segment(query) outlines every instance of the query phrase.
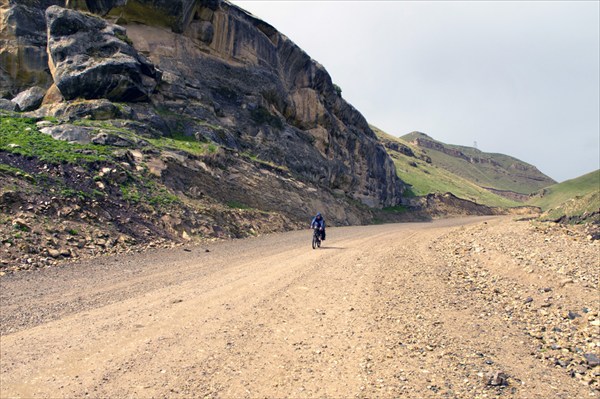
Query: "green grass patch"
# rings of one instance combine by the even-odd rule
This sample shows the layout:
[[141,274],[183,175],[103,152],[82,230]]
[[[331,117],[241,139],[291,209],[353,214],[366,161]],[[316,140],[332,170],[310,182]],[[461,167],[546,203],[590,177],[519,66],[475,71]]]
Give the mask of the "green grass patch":
[[148,204],[154,207],[159,207],[171,205],[177,203],[181,203],[181,199],[170,192],[167,188],[153,180],[148,180],[143,182],[139,180],[134,180],[120,186],[121,195],[123,199],[133,204],[144,203]]
[[142,197],[138,190],[138,189],[135,185],[129,184],[127,185],[121,185],[120,188],[122,196],[122,198],[126,201],[133,203],[138,203],[141,201]]
[[59,123],[59,119],[55,117],[51,116],[48,116],[44,117],[44,120],[50,122],[54,124],[58,124]]
[[147,196],[147,202],[154,206],[165,206],[170,205],[176,203],[180,203],[181,201],[176,195],[172,194],[165,188],[160,188],[158,192],[153,195]]
[[[13,224],[13,229],[22,232],[27,232],[31,230],[26,226],[19,224],[15,224],[14,226]],[[20,237],[20,234],[19,235]]]
[[256,154],[249,152],[244,152],[240,154],[240,155],[246,158],[255,163],[261,164],[280,171],[285,173],[289,172],[289,168],[285,166],[278,165],[272,162],[264,160],[260,158]]
[[115,32],[115,36],[122,41],[130,45],[131,46],[133,46],[133,43],[131,39],[126,35],[119,32]]
[[181,151],[194,155],[204,155],[210,153],[215,153],[219,147],[215,143],[209,142],[211,143],[200,142],[193,137],[181,134],[177,134],[171,137],[149,138],[146,140],[155,146],[161,149],[165,149]]
[[90,197],[86,192],[79,190],[75,190],[68,188],[62,188],[59,192],[59,193],[62,197],[69,198],[76,198],[82,200],[83,200]]
[[234,209],[247,210],[252,209],[251,207],[238,201],[234,200],[230,201],[225,204],[230,208]]
[[533,197],[528,201],[528,205],[539,206],[545,211],[558,206],[574,198],[584,196],[588,194],[600,191],[600,169],[582,176],[550,186],[541,190]]
[[340,86],[334,83],[333,86],[334,90],[339,97],[341,97],[342,93],[342,90]]
[[485,187],[525,194],[529,194],[546,186],[553,183],[552,179],[544,175],[533,166],[516,158],[502,154],[484,152],[472,147],[447,144],[436,140],[422,133],[414,132],[400,137],[406,144],[418,139],[426,140],[438,147],[434,148],[422,148],[413,146],[418,152],[425,152],[431,159],[433,164],[476,184],[481,187]]
[[593,221],[600,222],[600,196],[600,192],[593,192],[585,195],[573,198],[555,207],[550,209],[541,216],[539,220],[546,221],[554,221],[566,218],[567,220],[586,221]]
[[50,136],[39,132],[35,124],[33,119],[27,118],[4,117],[4,115],[0,121],[0,151],[4,151],[17,154],[28,157],[35,157],[42,161],[54,164],[59,164],[63,163],[76,164],[110,160],[112,148],[108,146],[72,144],[64,141],[54,139]]
[[599,220],[598,212],[600,212],[600,170],[587,174],[546,188],[537,193],[537,195],[528,201],[528,205],[540,206],[545,212],[539,220],[552,221],[564,219],[572,221],[580,221]]
[[31,182],[35,182],[35,178],[31,175],[24,171],[18,168],[2,163],[0,163],[0,175],[10,176],[13,177],[22,178]]

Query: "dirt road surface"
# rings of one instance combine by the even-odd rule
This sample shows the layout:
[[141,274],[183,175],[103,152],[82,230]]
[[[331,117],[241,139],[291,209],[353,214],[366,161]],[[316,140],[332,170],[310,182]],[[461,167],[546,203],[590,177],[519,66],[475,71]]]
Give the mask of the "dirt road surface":
[[[575,264],[574,254],[564,253],[566,269],[541,262],[528,248],[518,249],[530,238],[536,246],[547,244],[548,237],[528,225],[505,218],[465,218],[432,222],[329,229],[323,249],[310,249],[311,230],[201,246],[153,251],[1,277],[0,310],[0,396],[30,398],[117,397],[303,398],[336,397],[480,398],[489,397],[541,398],[598,398],[598,371],[593,358],[598,354],[598,296],[593,263],[588,270]],[[598,243],[573,238],[569,243],[587,266],[598,253]],[[505,236],[514,241],[510,248],[500,247]],[[552,236],[561,252],[568,247]]]

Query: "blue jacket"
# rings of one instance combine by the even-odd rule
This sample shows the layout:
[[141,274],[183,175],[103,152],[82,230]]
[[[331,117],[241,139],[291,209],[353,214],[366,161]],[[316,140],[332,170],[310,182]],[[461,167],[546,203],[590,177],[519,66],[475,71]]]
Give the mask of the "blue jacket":
[[322,216],[318,221],[316,215],[312,220],[311,224],[311,228],[318,227],[325,229],[325,222],[323,217]]

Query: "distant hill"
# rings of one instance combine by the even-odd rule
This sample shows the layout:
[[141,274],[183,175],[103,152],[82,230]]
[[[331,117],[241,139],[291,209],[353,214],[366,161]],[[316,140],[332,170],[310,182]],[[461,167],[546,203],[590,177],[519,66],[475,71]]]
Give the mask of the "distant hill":
[[534,166],[507,155],[483,152],[475,148],[448,144],[436,140],[423,133],[413,132],[401,137],[401,139],[421,149],[431,160],[432,164],[442,168],[473,183],[478,186],[501,196],[522,202],[526,201],[531,193],[556,183],[553,179],[543,174]]
[[371,128],[382,142],[393,159],[399,178],[409,186],[404,195],[422,196],[433,193],[443,193],[450,192],[458,197],[489,206],[506,207],[518,206],[523,204],[513,200],[496,194],[479,186],[473,182],[446,169],[443,164],[438,164],[431,155],[434,153],[402,138],[390,135],[371,125]]
[[541,219],[545,220],[564,221],[574,222],[595,220],[600,222],[600,169],[580,177],[573,179],[545,188],[541,190],[531,197],[527,204],[541,207],[545,212]]

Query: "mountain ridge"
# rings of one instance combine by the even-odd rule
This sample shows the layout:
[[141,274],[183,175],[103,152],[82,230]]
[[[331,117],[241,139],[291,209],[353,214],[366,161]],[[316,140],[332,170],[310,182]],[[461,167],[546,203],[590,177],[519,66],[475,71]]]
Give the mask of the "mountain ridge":
[[403,139],[412,143],[421,148],[425,149],[437,164],[441,165],[446,169],[462,177],[469,179],[479,186],[495,193],[524,203],[530,194],[542,188],[557,183],[553,179],[543,174],[534,166],[509,155],[497,153],[487,153],[472,147],[448,144],[436,140],[421,132],[413,132],[401,137]]
[[443,194],[449,192],[463,199],[493,207],[512,207],[522,205],[518,202],[495,194],[478,186],[469,180],[457,175],[434,163],[431,157],[422,149],[408,141],[384,132],[373,125],[372,127],[391,155],[394,161],[398,175],[408,186],[405,196],[426,196],[430,194]]

